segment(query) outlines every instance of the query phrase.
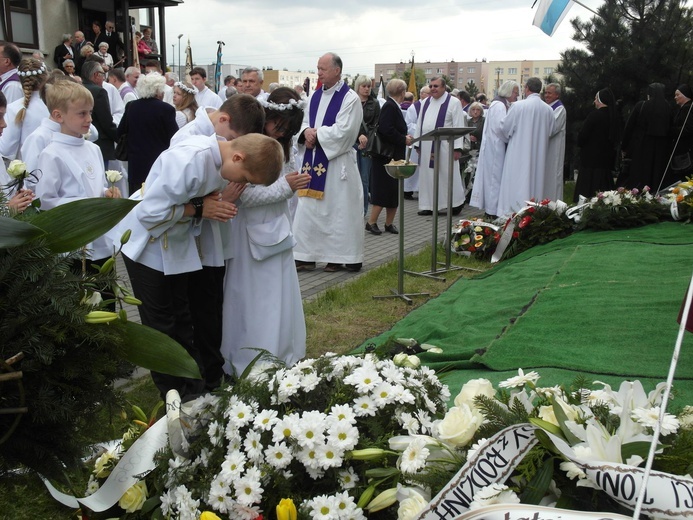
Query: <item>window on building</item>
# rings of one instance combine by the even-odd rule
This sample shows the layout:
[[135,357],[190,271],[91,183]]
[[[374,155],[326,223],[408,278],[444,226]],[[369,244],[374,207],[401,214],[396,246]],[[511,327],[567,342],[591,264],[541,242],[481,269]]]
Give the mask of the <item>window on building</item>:
[[496,68],[496,70],[497,75],[499,72],[501,75],[504,74],[504,68],[500,67]]
[[460,73],[464,73],[464,69],[462,66],[460,69],[459,67],[459,71]]
[[475,72],[475,67],[468,67],[468,73],[470,74],[474,74]]
[[11,41],[21,47],[31,47],[38,48],[36,9],[35,0],[3,0],[2,5],[3,15],[0,21],[0,39]]
[[432,68],[426,68],[425,70],[425,74],[432,74]]
[[534,70],[534,74],[537,75],[539,74],[539,67],[535,67]]
[[544,73],[545,75],[549,75],[553,73],[553,67],[545,67],[544,69]]
[[511,74],[517,74],[517,68],[513,67],[509,67],[508,69],[508,73]]
[[441,74],[443,73],[443,69],[442,68],[438,68],[437,70],[437,74]]
[[387,72],[388,75],[393,75],[394,73],[394,69],[388,69]]

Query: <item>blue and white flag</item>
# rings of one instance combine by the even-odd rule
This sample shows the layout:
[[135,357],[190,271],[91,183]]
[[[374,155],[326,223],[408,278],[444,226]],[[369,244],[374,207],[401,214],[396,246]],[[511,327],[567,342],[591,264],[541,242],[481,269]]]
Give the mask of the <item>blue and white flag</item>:
[[552,36],[557,28],[564,18],[574,3],[572,0],[540,0],[532,25],[538,26],[546,35]]

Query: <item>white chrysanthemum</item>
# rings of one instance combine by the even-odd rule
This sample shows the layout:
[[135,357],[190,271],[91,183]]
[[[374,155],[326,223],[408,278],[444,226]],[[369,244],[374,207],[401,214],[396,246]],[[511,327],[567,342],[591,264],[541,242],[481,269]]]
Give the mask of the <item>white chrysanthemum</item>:
[[417,401],[414,395],[408,388],[400,385],[394,385],[392,393],[394,402],[401,404],[413,404]]
[[[661,410],[659,406],[651,408],[637,408],[632,410],[631,417],[633,420],[645,427],[654,429],[658,421]],[[661,434],[665,436],[676,432],[679,427],[679,421],[673,414],[665,413],[660,426]]]
[[292,437],[295,437],[296,433],[299,429],[299,416],[296,414],[288,414],[282,418],[273,426],[272,431],[273,435],[272,442],[279,442],[283,440],[287,440]]
[[254,411],[252,406],[244,402],[240,402],[228,409],[226,417],[239,428],[244,427],[252,421],[254,417]]
[[416,435],[419,431],[419,423],[417,419],[411,414],[407,412],[404,412],[397,415],[397,419],[401,426],[407,430],[408,435]]
[[254,431],[250,430],[247,434],[243,444],[246,453],[249,459],[253,461],[258,462],[262,460],[262,454],[264,447],[261,441],[261,436],[259,432]]
[[233,480],[239,477],[243,472],[247,458],[243,452],[239,450],[232,450],[234,451],[228,452],[224,460],[221,465],[221,472],[226,480]]
[[86,490],[85,495],[88,496],[92,495],[94,493],[98,490],[100,486],[98,481],[95,476],[96,475],[91,474],[88,481]]
[[483,488],[474,494],[472,502],[468,505],[470,510],[474,510],[483,507],[495,504],[503,504],[520,503],[520,500],[516,493],[508,488],[508,486],[496,483],[494,483]]
[[369,363],[361,367],[356,368],[353,373],[344,378],[344,383],[354,386],[359,393],[365,394],[371,391],[379,385],[382,381],[382,379],[378,373],[374,365]]
[[265,451],[265,461],[273,467],[277,469],[283,469],[291,463],[292,459],[291,452],[284,441],[270,446]]
[[198,456],[195,460],[193,464],[196,465],[201,465],[201,466],[206,468],[208,466],[209,462],[209,454],[210,456],[209,450],[207,447],[203,447],[205,448],[202,448]]
[[234,482],[234,488],[236,496],[236,500],[241,504],[246,506],[250,506],[254,504],[259,503],[262,497],[263,488],[261,486],[260,479],[261,475],[259,469],[255,467],[251,467],[244,476]]
[[325,426],[325,414],[317,411],[307,411],[302,414],[301,419],[297,424],[297,429],[292,435],[298,442],[300,446],[312,448],[323,443],[325,438],[324,434]]
[[307,468],[317,469],[320,468],[320,464],[316,448],[306,448],[300,449],[296,455],[296,458]]
[[338,513],[338,518],[343,519],[351,519],[357,510],[357,506],[353,498],[348,494],[349,493],[345,491],[340,493],[335,494],[333,498],[334,498],[335,507]]
[[498,386],[501,388],[516,388],[523,387],[529,383],[535,384],[539,377],[538,373],[534,371],[525,374],[521,367],[518,371],[518,375],[510,378],[502,382],[500,382]]
[[279,419],[277,418],[278,414],[277,411],[270,409],[264,409],[258,413],[255,417],[253,421],[253,425],[255,429],[263,431],[268,431],[277,423]]
[[320,495],[307,502],[307,506],[309,509],[310,515],[313,520],[333,520],[339,517],[337,506],[337,504],[333,497],[330,497],[326,495]]
[[404,385],[406,383],[406,379],[404,375],[400,369],[390,360],[386,360],[380,369],[380,373],[382,378],[392,384]]
[[228,513],[235,501],[233,499],[229,485],[221,479],[217,478],[212,481],[209,492],[209,498],[207,502],[214,509],[224,514]]
[[360,480],[357,474],[354,470],[350,465],[349,467],[338,472],[338,482],[342,489],[346,490],[353,489]]
[[352,450],[358,442],[359,436],[359,432],[356,427],[344,421],[342,421],[331,426],[328,431],[327,440],[327,444],[331,445],[336,448],[342,451]]
[[299,376],[295,374],[287,373],[283,378],[278,381],[278,402],[283,403],[287,401],[290,397],[297,393],[300,389],[300,381]]
[[375,416],[377,411],[377,407],[372,397],[368,395],[362,395],[354,400],[353,409],[356,416],[358,417]]
[[346,422],[352,425],[356,423],[356,418],[354,414],[353,409],[347,404],[343,404],[339,405],[333,405],[328,416],[328,421],[330,425],[334,425],[337,422]]
[[236,424],[232,422],[227,422],[225,429],[225,437],[229,443],[234,446],[239,446],[242,438],[240,430]]
[[382,381],[378,386],[374,388],[371,394],[375,403],[378,408],[382,408],[391,403],[394,402],[393,390],[393,386],[389,383]]
[[416,437],[403,452],[399,460],[399,469],[404,473],[414,473],[425,466],[430,451],[426,446],[427,442],[426,438]]
[[317,387],[321,380],[315,371],[311,370],[311,371],[304,374],[299,378],[301,387],[304,392],[309,392],[313,390]]
[[487,438],[483,438],[478,441],[470,446],[467,452],[467,460],[469,460],[476,454],[479,449],[485,445],[488,440]]
[[208,426],[207,430],[207,434],[209,438],[212,445],[217,446],[221,445],[224,435],[224,431],[221,427],[220,423],[216,421],[211,421]]
[[200,514],[199,508],[199,500],[194,500],[190,491],[185,486],[181,485],[176,487],[173,494],[172,500],[178,512],[179,519],[184,520],[197,520]]
[[326,444],[315,446],[316,458],[321,469],[326,469],[335,467],[339,467],[342,465],[344,452],[333,446]]

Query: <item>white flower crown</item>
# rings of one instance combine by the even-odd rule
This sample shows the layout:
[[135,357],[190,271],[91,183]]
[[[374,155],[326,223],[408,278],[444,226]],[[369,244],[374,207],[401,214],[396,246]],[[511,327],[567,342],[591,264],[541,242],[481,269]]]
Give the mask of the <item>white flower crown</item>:
[[276,103],[272,101],[260,100],[262,106],[271,110],[276,110],[280,111],[289,110],[296,108],[303,110],[307,104],[307,101],[303,100],[298,101],[294,99],[290,99],[288,103]]
[[174,87],[176,87],[192,95],[198,94],[198,90],[194,87],[189,87],[183,83],[179,81],[174,83]]
[[40,68],[36,70],[18,71],[18,76],[23,77],[34,76],[46,73],[47,71],[45,64],[46,63],[41,63],[41,64]]

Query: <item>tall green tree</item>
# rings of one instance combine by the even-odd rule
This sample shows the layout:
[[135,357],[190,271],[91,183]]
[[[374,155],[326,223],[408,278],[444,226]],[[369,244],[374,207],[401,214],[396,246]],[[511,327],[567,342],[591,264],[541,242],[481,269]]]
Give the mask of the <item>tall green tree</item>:
[[475,83],[473,79],[470,79],[466,85],[465,87],[465,91],[467,91],[470,95],[470,96],[474,97],[479,93],[479,89],[477,85]]
[[[427,82],[425,74],[423,70],[415,67],[415,79],[417,87],[417,91],[416,94],[418,99],[418,94],[420,90]],[[409,68],[404,70],[401,78],[396,72],[393,76],[393,78],[399,78],[404,80],[408,86],[411,74],[411,69]]]
[[565,76],[565,82],[572,91],[579,113],[589,107],[597,91],[606,87],[610,87],[626,112],[642,97],[647,85],[653,82],[665,83],[668,93],[672,94],[677,85],[691,80],[693,68],[693,46],[690,39],[690,32],[693,25],[693,15],[685,0],[606,0],[598,10],[598,14],[588,21],[572,20],[574,31],[573,39],[586,47],[568,49],[562,52],[558,72]]

